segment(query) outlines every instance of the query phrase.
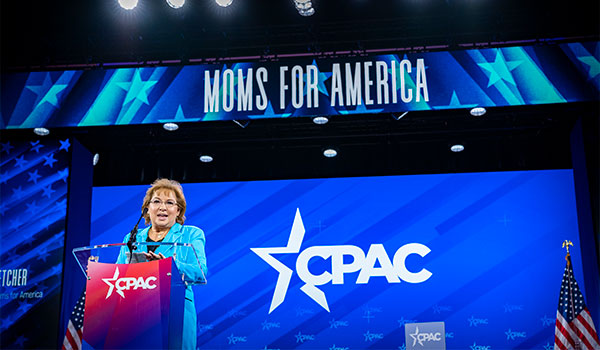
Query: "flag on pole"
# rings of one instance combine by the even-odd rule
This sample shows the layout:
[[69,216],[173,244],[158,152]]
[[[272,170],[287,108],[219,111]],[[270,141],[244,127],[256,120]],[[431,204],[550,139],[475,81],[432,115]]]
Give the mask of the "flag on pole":
[[62,350],[78,350],[82,349],[83,324],[85,303],[85,289],[81,295],[78,301],[74,307],[68,322],[66,333],[63,341]]
[[563,275],[556,319],[554,350],[600,350],[600,343],[590,313],[585,304],[583,296],[573,275],[573,270],[569,253],[567,248],[567,254],[566,258],[567,262]]

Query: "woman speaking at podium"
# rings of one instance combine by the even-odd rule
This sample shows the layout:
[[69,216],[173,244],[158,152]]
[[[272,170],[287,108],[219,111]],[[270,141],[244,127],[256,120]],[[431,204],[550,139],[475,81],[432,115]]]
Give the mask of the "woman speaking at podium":
[[[142,210],[146,225],[151,224],[138,233],[134,239],[138,242],[166,242],[191,243],[198,255],[201,271],[193,255],[189,255],[184,263],[176,262],[179,271],[186,276],[186,280],[191,280],[195,282],[202,282],[206,274],[205,237],[202,230],[194,226],[184,226],[186,206],[186,202],[181,185],[176,181],[168,179],[156,179],[147,191],[142,204]],[[194,296],[191,285],[187,285],[185,293],[185,302],[182,349],[196,349],[196,312],[194,302]],[[173,256],[173,247],[147,245],[148,249],[142,252],[149,261]],[[117,260],[118,264],[128,263],[127,252],[127,247],[123,247]],[[130,242],[128,233],[124,239],[124,243]],[[143,245],[140,249],[145,250]]]

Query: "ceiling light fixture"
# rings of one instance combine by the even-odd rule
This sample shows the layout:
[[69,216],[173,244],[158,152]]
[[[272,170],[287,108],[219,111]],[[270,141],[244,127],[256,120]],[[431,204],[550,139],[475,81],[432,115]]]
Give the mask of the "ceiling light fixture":
[[133,9],[137,6],[138,2],[138,0],[118,0],[119,5],[124,9],[128,10],[132,10]]
[[213,157],[209,155],[201,155],[199,158],[200,161],[204,163],[208,163],[213,161]]
[[227,7],[231,5],[233,1],[234,0],[215,0],[215,1],[219,6],[223,7]]
[[163,124],[163,128],[168,131],[174,131],[178,129],[179,127],[176,123],[168,122]]
[[451,151],[456,153],[461,152],[463,151],[465,147],[461,144],[454,144],[456,145],[452,145],[450,148]]
[[184,6],[185,2],[185,0],[166,0],[167,4],[171,7],[175,9],[178,9]]
[[336,157],[338,153],[335,149],[331,148],[330,148],[323,150],[323,155],[328,158]]
[[323,116],[318,116],[313,118],[313,122],[316,124],[321,125],[328,123],[329,119],[327,117]]
[[312,6],[312,1],[310,0],[293,0],[294,4],[300,15],[305,16],[312,16],[315,12],[314,8]]
[[93,166],[96,166],[98,164],[100,156],[97,152],[95,155],[94,153],[93,160]]
[[34,128],[33,131],[36,135],[41,136],[46,136],[50,133],[49,129],[42,127],[37,127],[39,128]]
[[477,117],[484,115],[486,113],[486,109],[483,107],[475,107],[471,109],[470,112],[471,115]]

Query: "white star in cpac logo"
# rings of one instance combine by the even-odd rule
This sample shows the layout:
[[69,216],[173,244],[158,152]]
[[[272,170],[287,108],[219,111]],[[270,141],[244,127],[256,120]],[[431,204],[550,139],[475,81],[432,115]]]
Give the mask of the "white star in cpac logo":
[[[391,260],[382,244],[371,244],[367,254],[359,247],[351,245],[314,246],[306,248],[300,253],[300,248],[304,237],[305,231],[299,209],[297,209],[288,242],[286,247],[256,248],[249,248],[279,273],[270,307],[269,314],[277,308],[284,300],[294,271],[272,256],[272,254],[299,254],[296,261],[296,271],[301,280],[305,283],[300,289],[323,308],[329,312],[329,308],[325,294],[317,286],[329,283],[336,284],[344,284],[344,274],[360,271],[355,284],[368,284],[370,277],[378,276],[385,277],[389,283],[399,283],[403,281],[411,283],[422,283],[431,277],[432,273],[425,269],[415,273],[408,270],[405,265],[405,261],[408,255],[415,254],[425,257],[431,250],[423,244],[415,243],[409,243],[399,248]],[[308,270],[308,263],[313,257],[331,261],[331,273],[326,271],[316,277]],[[344,263],[344,256],[352,256],[352,263]]]
[[[105,299],[108,299],[112,293],[115,285],[117,283],[114,281],[118,280],[119,274],[119,270],[117,267],[114,274],[115,275],[111,278],[104,278],[101,280],[109,286],[109,291],[108,291]],[[116,292],[118,294],[122,297],[125,298],[124,294],[122,290],[117,289]]]

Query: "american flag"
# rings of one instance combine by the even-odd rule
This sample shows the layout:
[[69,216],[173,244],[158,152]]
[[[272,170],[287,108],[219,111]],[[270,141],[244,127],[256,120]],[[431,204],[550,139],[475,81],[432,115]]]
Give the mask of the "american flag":
[[81,295],[72,312],[69,320],[66,333],[63,341],[62,350],[80,350],[82,347],[83,325],[84,314],[85,300],[85,289]]
[[562,280],[555,329],[555,339],[554,350],[570,350],[574,349],[579,350],[600,350],[600,343],[590,314],[585,304],[583,296],[574,277],[570,256],[571,255],[567,254],[567,265],[565,268]]

